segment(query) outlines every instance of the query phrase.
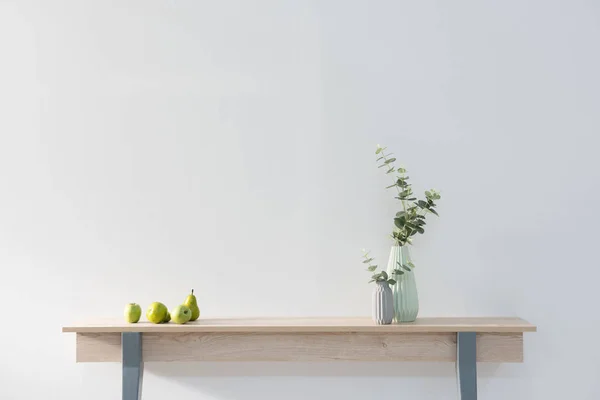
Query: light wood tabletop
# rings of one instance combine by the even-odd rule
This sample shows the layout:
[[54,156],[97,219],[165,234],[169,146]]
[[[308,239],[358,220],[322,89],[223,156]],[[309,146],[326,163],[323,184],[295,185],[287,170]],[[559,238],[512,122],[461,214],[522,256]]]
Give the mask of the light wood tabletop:
[[62,332],[89,333],[112,333],[135,332],[170,333],[326,333],[444,333],[466,332],[489,333],[512,333],[535,332],[537,327],[518,317],[452,317],[420,318],[411,323],[384,325],[377,325],[368,317],[313,317],[309,318],[214,318],[202,319],[182,325],[172,323],[164,324],[154,324],[147,322],[142,322],[131,324],[118,319],[99,319],[79,324],[68,325],[63,327]]

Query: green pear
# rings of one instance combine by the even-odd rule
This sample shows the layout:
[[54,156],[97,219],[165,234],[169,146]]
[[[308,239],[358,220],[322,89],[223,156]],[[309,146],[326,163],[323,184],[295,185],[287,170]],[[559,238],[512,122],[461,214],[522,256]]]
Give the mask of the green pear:
[[190,319],[192,314],[192,313],[189,307],[185,305],[179,305],[173,309],[171,314],[173,322],[177,323],[178,324],[184,324],[191,320]]
[[167,310],[167,313],[163,321],[161,322],[163,323],[167,323],[171,321],[171,316],[169,312]]
[[125,306],[124,313],[125,320],[129,323],[137,323],[140,319],[142,312],[141,308],[138,304],[134,303],[130,303]]
[[198,306],[196,296],[194,295],[194,291],[192,288],[191,294],[187,296],[186,301],[185,299],[184,305],[188,306],[192,312],[190,321],[194,321],[198,319],[200,315],[200,310]]
[[158,324],[162,323],[165,319],[167,315],[168,311],[167,307],[163,303],[157,302],[153,302],[149,307],[146,313],[147,320],[153,323]]

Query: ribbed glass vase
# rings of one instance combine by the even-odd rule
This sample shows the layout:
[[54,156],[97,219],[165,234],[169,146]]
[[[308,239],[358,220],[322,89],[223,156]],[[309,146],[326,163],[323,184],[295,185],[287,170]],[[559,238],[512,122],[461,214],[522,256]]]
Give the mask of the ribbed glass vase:
[[395,318],[396,322],[412,322],[416,320],[419,310],[418,295],[415,277],[413,269],[411,272],[405,270],[403,275],[392,275],[393,270],[400,268],[398,261],[403,265],[407,265],[411,260],[409,246],[392,246],[388,263],[387,273],[398,282],[392,288],[394,298]]

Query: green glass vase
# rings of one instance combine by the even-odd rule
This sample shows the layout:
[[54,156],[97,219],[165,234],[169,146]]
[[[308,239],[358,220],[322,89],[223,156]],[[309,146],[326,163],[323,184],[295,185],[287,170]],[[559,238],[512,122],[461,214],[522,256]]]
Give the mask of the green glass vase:
[[[394,275],[393,277],[397,282],[392,288],[394,299],[395,317],[395,321],[399,323],[406,322],[412,322],[416,320],[419,309],[418,295],[415,277],[414,270],[408,271],[404,270],[404,275]],[[394,269],[401,269],[398,264],[407,265],[411,260],[409,246],[392,246],[388,263],[387,272],[391,277]]]

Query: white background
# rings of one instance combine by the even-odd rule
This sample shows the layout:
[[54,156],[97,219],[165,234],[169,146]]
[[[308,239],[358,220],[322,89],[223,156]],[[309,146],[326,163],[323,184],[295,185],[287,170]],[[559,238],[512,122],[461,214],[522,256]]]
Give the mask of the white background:
[[[600,5],[591,1],[106,1],[0,1],[0,298],[4,316],[0,325],[0,399],[115,399],[120,397],[120,366],[116,364],[74,364],[74,335],[60,334],[61,325],[94,316],[120,316],[126,302],[179,304],[194,287],[204,316],[370,315],[370,285],[359,259],[361,247],[370,247],[383,265],[388,258],[391,218],[398,207],[380,170],[376,170],[373,152],[377,143],[388,145],[407,168],[418,192],[433,186],[442,192],[439,220],[432,221],[414,248],[422,316],[520,316],[540,326],[538,333],[525,335],[525,364],[479,365],[480,399],[599,399],[600,390],[598,225],[600,166],[598,155],[600,121]],[[456,395],[453,364],[172,364],[146,365],[144,399],[449,399]]]

